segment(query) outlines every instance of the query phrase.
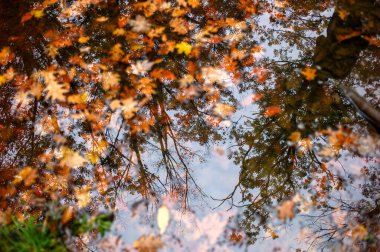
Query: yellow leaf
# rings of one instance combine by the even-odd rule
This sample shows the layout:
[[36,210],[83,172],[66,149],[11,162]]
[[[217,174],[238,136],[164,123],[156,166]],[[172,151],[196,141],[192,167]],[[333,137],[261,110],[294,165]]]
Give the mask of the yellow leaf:
[[352,240],[362,240],[368,235],[368,231],[367,230],[363,225],[360,224],[351,229]]
[[126,34],[126,31],[122,28],[118,28],[113,31],[113,35],[118,36],[122,36]]
[[191,53],[192,47],[191,45],[185,42],[180,42],[182,43],[178,43],[175,47],[177,49],[177,53],[180,54],[185,53],[183,54],[189,55]]
[[35,18],[39,18],[43,17],[44,13],[43,14],[43,10],[34,10],[33,12],[32,10],[32,14]]
[[108,20],[110,18],[102,16],[98,18],[95,20],[98,22],[104,22]]
[[87,43],[89,41],[90,37],[86,36],[81,36],[80,38],[79,36],[78,42],[82,44],[85,43]]
[[161,234],[163,234],[165,231],[169,223],[170,216],[169,213],[169,209],[164,205],[158,209],[157,218],[157,223]]
[[302,72],[301,70],[301,74],[306,78],[306,80],[310,81],[314,79],[315,79],[317,70],[313,68],[310,67],[306,67]]
[[349,14],[349,12],[345,11],[347,10],[341,9],[339,11],[338,9],[338,14],[341,20],[346,20],[346,19]]
[[222,117],[228,116],[234,113],[236,109],[232,106],[227,104],[217,103],[216,105],[215,103],[214,111],[216,114]]
[[85,165],[85,163],[88,161],[83,157],[79,154],[80,153],[74,151],[69,148],[65,147],[62,147],[61,150],[63,157],[59,164],[62,166],[66,166],[72,168],[76,168]]
[[86,92],[82,94],[76,94],[68,96],[67,101],[68,99],[68,102],[75,104],[86,104],[89,98],[89,96],[88,92]]
[[6,78],[2,75],[0,75],[0,86],[6,83]]
[[91,201],[91,195],[88,187],[82,189],[80,188],[74,188],[75,194],[75,196],[78,201],[78,203],[77,203],[80,208],[83,208],[87,206]]
[[188,0],[188,3],[191,7],[196,8],[200,5],[200,1],[198,0]]
[[20,183],[20,182],[24,181],[25,186],[27,186],[27,187],[33,184],[34,183],[37,171],[28,166],[28,167],[23,168],[15,177],[13,183],[16,184]]

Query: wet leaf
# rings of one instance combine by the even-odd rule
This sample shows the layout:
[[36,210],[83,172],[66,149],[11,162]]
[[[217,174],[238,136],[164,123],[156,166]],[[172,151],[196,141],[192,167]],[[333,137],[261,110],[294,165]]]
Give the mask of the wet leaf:
[[155,237],[152,235],[148,235],[146,236],[141,236],[138,240],[134,242],[133,247],[139,252],[156,252],[160,249],[164,247],[164,244],[159,236]]
[[306,80],[310,81],[315,79],[317,70],[313,68],[309,67],[307,67],[301,71],[301,74],[304,76]]
[[157,212],[157,224],[159,228],[161,234],[163,234],[167,228],[169,223],[170,218],[169,209],[164,205],[160,207]]

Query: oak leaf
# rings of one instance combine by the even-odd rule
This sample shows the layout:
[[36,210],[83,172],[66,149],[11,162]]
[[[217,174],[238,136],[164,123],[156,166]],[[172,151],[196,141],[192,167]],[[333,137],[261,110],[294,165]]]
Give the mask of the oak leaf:
[[47,93],[46,98],[49,99],[63,101],[65,100],[65,94],[69,91],[69,87],[68,83],[59,83],[56,78],[55,73],[54,71],[44,71],[40,74],[42,75],[45,81],[46,86],[44,91],[48,92]]

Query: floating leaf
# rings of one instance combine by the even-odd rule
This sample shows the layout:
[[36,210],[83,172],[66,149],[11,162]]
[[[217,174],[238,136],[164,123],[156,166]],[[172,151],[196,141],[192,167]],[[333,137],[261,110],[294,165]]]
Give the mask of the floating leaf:
[[282,111],[279,107],[275,106],[271,106],[267,107],[264,113],[264,116],[269,117],[275,116],[281,113]]
[[161,234],[163,234],[167,228],[167,225],[168,227],[170,217],[169,213],[169,209],[164,205],[158,209],[157,216],[157,223]]
[[189,43],[183,42],[176,44],[176,47],[178,54],[182,54],[183,53],[187,55],[189,55],[191,52],[192,47]]
[[304,76],[306,80],[310,81],[314,79],[315,79],[317,70],[313,68],[309,67],[306,67],[305,69],[301,71],[301,74]]
[[133,247],[139,252],[157,252],[159,249],[164,247],[164,243],[162,242],[160,237],[155,237],[151,235],[147,235],[149,236],[141,236],[138,240],[134,242]]
[[284,221],[285,223],[286,219],[290,219],[290,220],[294,218],[294,209],[295,205],[293,201],[292,200],[288,200],[284,202],[279,206],[277,207],[278,213],[278,218],[282,220],[283,223]]

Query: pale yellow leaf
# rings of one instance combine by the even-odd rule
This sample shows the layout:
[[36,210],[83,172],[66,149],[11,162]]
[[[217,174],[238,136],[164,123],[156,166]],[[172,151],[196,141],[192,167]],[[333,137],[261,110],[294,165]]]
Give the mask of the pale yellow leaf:
[[163,234],[167,228],[169,223],[170,218],[169,209],[164,205],[158,209],[157,216],[157,224],[159,228],[161,234]]

